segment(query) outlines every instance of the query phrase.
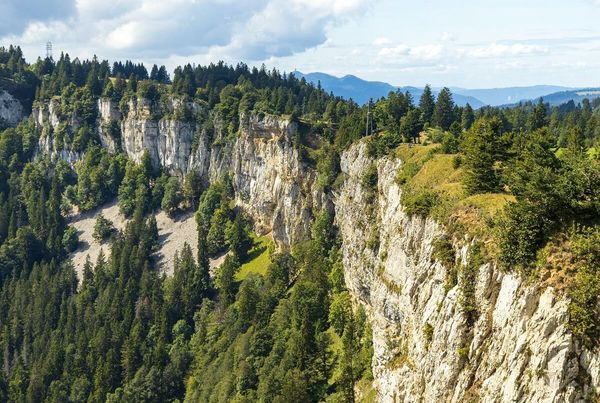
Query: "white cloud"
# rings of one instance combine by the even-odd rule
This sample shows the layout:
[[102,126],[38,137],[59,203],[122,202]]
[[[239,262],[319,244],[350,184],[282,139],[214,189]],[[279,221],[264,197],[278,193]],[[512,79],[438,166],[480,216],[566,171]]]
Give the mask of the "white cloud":
[[381,47],[384,46],[391,45],[392,43],[391,39],[387,37],[378,37],[372,42],[373,46]]
[[441,58],[444,50],[443,46],[438,44],[432,44],[410,47],[403,44],[393,46],[391,47],[384,47],[379,50],[378,55],[379,59],[402,59],[402,58],[414,60],[436,60]]
[[456,39],[455,35],[449,32],[443,32],[441,35],[441,41],[446,42],[454,42]]
[[75,4],[73,0],[2,0],[0,3],[0,36],[5,35],[21,35],[30,24],[35,23],[56,21],[68,18],[75,13]]
[[493,43],[487,46],[475,48],[467,52],[469,56],[476,58],[490,58],[514,56],[522,56],[526,55],[547,53],[549,49],[545,46],[530,44],[515,43],[510,45]]
[[[336,23],[354,15],[366,6],[369,0],[133,0],[99,1],[95,0],[77,0],[72,4],[72,12],[39,19],[24,19],[19,27],[0,25],[0,39],[23,45],[38,45],[52,39],[57,48],[97,53],[102,56],[138,58],[165,58],[171,55],[185,56],[203,54],[208,54],[231,59],[244,59],[257,61],[299,53],[326,42],[328,29]],[[31,2],[36,0],[2,0],[14,5],[14,14],[25,14],[17,1]]]

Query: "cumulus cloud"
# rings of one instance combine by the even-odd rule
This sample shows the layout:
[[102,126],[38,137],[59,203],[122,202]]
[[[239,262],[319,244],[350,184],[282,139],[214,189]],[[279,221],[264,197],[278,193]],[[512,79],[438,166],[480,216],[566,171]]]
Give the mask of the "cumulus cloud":
[[[0,35],[3,39],[23,44],[43,43],[49,39],[61,47],[71,49],[90,49],[97,53],[115,56],[163,58],[173,55],[181,56],[207,54],[223,57],[257,60],[291,55],[322,44],[326,41],[329,27],[363,9],[369,0],[130,0],[98,1],[94,0],[76,0],[70,9],[64,4],[62,12],[43,10],[38,11],[39,17],[27,17],[23,10],[15,8],[13,12],[23,16],[20,25],[3,26]],[[68,4],[61,0],[52,0],[47,3]],[[7,0],[17,5],[17,0]],[[30,3],[36,0],[25,0]]]
[[33,23],[45,22],[66,19],[73,15],[76,9],[74,0],[2,0],[0,14],[0,36],[10,34],[14,34],[18,35],[24,32],[27,27]]

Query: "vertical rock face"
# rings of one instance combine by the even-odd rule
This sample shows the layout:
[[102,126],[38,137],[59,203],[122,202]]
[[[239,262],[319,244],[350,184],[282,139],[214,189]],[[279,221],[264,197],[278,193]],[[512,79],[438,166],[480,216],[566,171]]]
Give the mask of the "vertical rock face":
[[9,126],[14,126],[18,124],[23,118],[23,107],[19,101],[6,91],[0,89],[0,121]]
[[296,124],[270,116],[262,118],[254,115],[243,120],[240,136],[236,140],[232,150],[231,168],[236,194],[236,202],[254,217],[259,231],[264,232],[273,231],[273,237],[283,245],[288,246],[308,238],[312,221],[312,212],[327,206],[327,198],[316,185],[316,172],[308,167],[300,161],[297,150],[293,146],[292,139],[297,130]]
[[[377,160],[378,180],[376,209],[369,213],[369,190],[360,185],[362,174],[371,161],[366,155],[366,147],[360,143],[341,157],[341,167],[347,179],[335,200],[336,217],[343,237],[343,256],[347,286],[354,296],[369,309],[372,318],[374,347],[373,370],[380,401],[467,401],[471,399],[487,402],[506,401],[551,402],[580,401],[591,393],[591,388],[600,386],[598,375],[598,355],[584,350],[566,329],[568,301],[550,288],[543,289],[525,283],[515,275],[503,273],[495,266],[486,264],[478,268],[475,297],[479,314],[475,323],[469,324],[460,307],[460,284],[447,291],[444,286],[449,270],[431,256],[435,238],[443,234],[443,229],[432,220],[407,216],[400,202],[401,190],[394,180],[400,161],[388,159]],[[469,252],[468,243],[457,250],[457,258],[466,262]],[[369,247],[378,243],[379,247],[374,251]]]
[[64,160],[71,164],[81,159],[82,155],[63,146],[59,148],[54,140],[54,135],[60,124],[63,123],[73,132],[77,129],[79,125],[75,116],[71,116],[62,120],[59,112],[60,108],[60,101],[54,98],[44,105],[35,105],[32,110],[32,118],[33,118],[40,136],[38,142],[36,153],[49,156],[52,160],[60,159]]
[[[297,150],[293,147],[293,137],[298,129],[296,124],[277,117],[252,115],[241,116],[240,131],[234,136],[229,136],[216,122],[214,132],[210,132],[195,120],[179,120],[170,117],[177,108],[186,108],[194,115],[201,111],[201,106],[192,103],[184,104],[172,98],[168,107],[171,113],[160,119],[156,117],[150,102],[144,99],[132,99],[127,106],[127,113],[122,114],[111,99],[99,99],[98,104],[97,132],[101,143],[112,152],[121,150],[138,163],[147,150],[154,166],[163,167],[173,174],[181,176],[191,171],[197,171],[207,182],[213,182],[230,173],[234,187],[236,203],[245,209],[255,221],[256,230],[261,233],[271,232],[275,241],[284,248],[309,238],[313,212],[328,206],[326,196],[316,185],[316,172],[300,161]],[[66,149],[54,150],[53,133],[62,122],[71,128],[78,126],[76,117],[60,117],[58,100],[54,99],[48,105],[38,106],[33,113],[40,135],[38,153],[64,159],[71,163],[83,157]],[[106,129],[112,125],[120,129],[117,138]]]
[[107,98],[100,98],[98,101],[98,113],[97,128],[102,146],[108,149],[112,153],[116,152],[120,149],[119,142],[112,132],[112,127],[116,122],[117,126],[121,118],[121,114],[114,102]]

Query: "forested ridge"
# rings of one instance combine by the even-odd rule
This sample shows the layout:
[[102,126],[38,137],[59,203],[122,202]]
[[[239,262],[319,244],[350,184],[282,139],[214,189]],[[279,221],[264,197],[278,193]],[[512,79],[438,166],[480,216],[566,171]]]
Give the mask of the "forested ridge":
[[[147,69],[140,63],[58,58],[26,63],[18,47],[0,48],[0,86],[18,98],[28,109],[58,99],[61,114],[76,115],[82,124],[75,129],[60,124],[55,133],[55,149],[68,148],[84,156],[74,165],[35,155],[40,130],[31,118],[10,129],[0,122],[0,384],[0,401],[98,402],[105,401],[355,401],[358,389],[369,393],[372,345],[366,312],[354,306],[344,283],[339,236],[332,211],[314,211],[312,239],[287,250],[271,249],[267,267],[240,280],[236,275],[253,247],[251,218],[233,204],[232,181],[225,172],[218,182],[208,183],[195,172],[178,177],[152,165],[147,153],[137,165],[120,149],[112,154],[100,145],[96,125],[98,97],[111,98],[125,112],[132,98],[151,101],[155,116],[202,122],[205,127],[225,126],[229,140],[237,135],[244,113],[281,115],[300,126],[294,145],[304,164],[317,170],[319,186],[328,194],[340,184],[340,154],[357,141],[365,141],[372,157],[398,156],[405,161],[397,176],[407,214],[434,216],[452,235],[476,237],[483,257],[538,281],[564,270],[565,291],[571,297],[570,320],[571,331],[594,349],[600,339],[598,300],[600,293],[600,100],[550,107],[542,102],[507,108],[456,107],[447,88],[436,99],[428,86],[418,101],[399,91],[364,106],[340,98],[291,75],[240,65],[179,66],[171,77],[162,65]],[[122,213],[131,219],[123,232],[116,232],[108,220],[97,219],[95,237],[112,240],[112,248],[86,264],[80,282],[68,256],[78,244],[77,233],[66,221],[70,212],[92,210],[116,198]],[[178,253],[170,278],[156,269],[158,232],[153,212],[161,209],[172,215],[195,210],[198,234],[198,255],[186,247]],[[436,170],[436,163],[447,177],[453,171],[460,180],[459,188],[446,186],[440,178],[420,179],[425,169]],[[167,100],[175,98],[203,106],[196,112],[184,107],[172,111]],[[450,265],[448,238],[437,241],[436,256]],[[377,170],[367,167],[362,186],[377,187]],[[222,265],[211,276],[208,259],[229,251]],[[119,127],[104,127],[118,140]],[[456,276],[469,276],[465,268],[457,268]],[[473,221],[460,221],[466,210]],[[549,263],[558,254],[564,261]]]

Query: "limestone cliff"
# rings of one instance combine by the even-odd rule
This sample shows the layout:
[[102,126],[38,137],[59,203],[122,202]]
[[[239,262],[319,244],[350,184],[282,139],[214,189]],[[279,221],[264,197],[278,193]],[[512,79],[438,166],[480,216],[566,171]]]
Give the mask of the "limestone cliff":
[[4,123],[3,124],[7,126],[14,126],[22,120],[24,116],[24,110],[22,105],[18,100],[5,90],[0,90],[0,124]]
[[[351,292],[371,312],[374,346],[373,371],[381,402],[409,401],[560,402],[581,401],[593,395],[592,387],[600,387],[599,367],[600,355],[586,351],[566,329],[568,301],[553,290],[526,283],[515,275],[501,272],[495,265],[485,264],[477,269],[475,299],[479,316],[471,325],[459,306],[460,283],[447,291],[444,286],[450,270],[432,257],[433,244],[437,237],[443,235],[444,229],[430,218],[410,217],[402,210],[401,190],[394,180],[401,161],[385,158],[376,162],[378,173],[375,209],[369,212],[372,195],[361,184],[362,173],[373,162],[366,154],[366,147],[361,143],[342,155],[341,168],[347,178],[335,200],[336,216],[343,238],[343,255],[346,283]],[[467,241],[455,245],[457,258],[466,263],[471,252]]]
[[[214,118],[212,127],[204,124],[209,117],[197,103],[184,104],[176,99],[170,99],[167,113],[161,116],[156,110],[156,106],[144,99],[133,99],[129,101],[125,112],[121,112],[111,99],[98,99],[95,131],[101,144],[113,152],[121,150],[137,162],[147,150],[154,165],[163,167],[173,174],[183,175],[195,169],[208,183],[217,180],[226,173],[230,174],[234,186],[236,203],[247,211],[254,220],[257,232],[264,233],[272,232],[273,238],[283,248],[309,238],[313,212],[327,205],[327,197],[316,187],[316,173],[299,160],[297,149],[293,145],[293,138],[298,129],[296,124],[274,116],[253,114],[240,116],[240,128],[235,136],[229,135],[219,122],[219,118]],[[72,134],[80,124],[76,115],[66,116],[61,115],[59,101],[53,98],[47,105],[38,105],[34,108],[33,115],[40,134],[38,153],[65,160],[72,163],[81,158],[80,154],[71,150],[66,144],[57,149],[55,139],[57,130],[62,123]],[[188,119],[176,119],[174,111],[187,109]]]
[[[566,329],[568,300],[551,288],[541,288],[488,263],[476,268],[475,299],[479,314],[474,322],[468,321],[460,306],[460,283],[449,289],[444,286],[450,269],[434,259],[432,253],[434,241],[445,232],[433,219],[407,216],[401,204],[402,189],[393,181],[402,161],[388,158],[373,161],[367,154],[365,144],[357,144],[343,154],[341,160],[344,181],[334,195],[325,195],[316,184],[317,173],[301,161],[293,142],[298,126],[282,118],[254,115],[241,116],[239,132],[230,136],[216,118],[211,128],[204,124],[207,116],[200,105],[171,103],[170,109],[187,108],[194,119],[177,119],[173,113],[159,117],[148,102],[140,99],[130,101],[123,113],[111,100],[101,99],[98,103],[96,131],[102,144],[112,151],[121,150],[137,161],[147,149],[153,162],[180,176],[194,169],[207,181],[213,181],[225,174],[231,175],[237,204],[251,215],[259,232],[272,232],[275,239],[283,248],[308,238],[314,211],[334,205],[343,243],[343,258],[347,286],[355,298],[366,307],[372,320],[374,349],[373,370],[379,401],[505,401],[551,402],[580,401],[600,387],[600,354],[585,350]],[[78,125],[76,117],[59,116],[57,104],[53,103],[34,109],[34,117],[40,130],[39,152],[74,162],[82,156],[67,149],[56,150],[52,135],[62,122],[72,128]],[[365,170],[374,162],[378,172],[377,189],[364,189],[361,179]],[[466,263],[470,259],[471,245],[467,240],[454,240],[456,260]]]

